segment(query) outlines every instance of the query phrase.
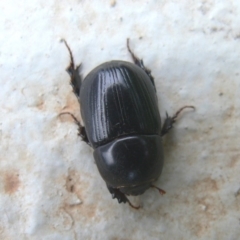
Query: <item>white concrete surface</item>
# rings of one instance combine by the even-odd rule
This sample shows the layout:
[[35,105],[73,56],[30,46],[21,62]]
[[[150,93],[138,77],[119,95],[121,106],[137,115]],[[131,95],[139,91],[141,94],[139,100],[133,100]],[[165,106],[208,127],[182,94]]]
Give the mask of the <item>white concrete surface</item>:
[[[80,239],[105,240],[153,240],[157,239],[172,240],[198,239],[235,240],[240,239],[240,89],[240,2],[223,0],[217,1],[210,0],[146,1],[106,1],[55,1],[29,0],[19,1],[9,0],[0,2],[0,164],[0,240],[26,239],[63,240]],[[144,195],[131,199],[135,204],[140,203],[143,207],[137,211],[112,199],[94,164],[92,151],[77,135],[77,127],[69,116],[59,117],[59,113],[68,110],[80,118],[78,103],[69,84],[69,75],[64,71],[69,62],[69,55],[64,45],[58,41],[65,37],[72,49],[76,63],[83,62],[83,76],[97,65],[105,61],[116,59],[132,61],[125,47],[127,37],[131,37],[131,47],[152,71],[155,78],[160,108],[163,118],[166,110],[171,115],[181,106],[188,104],[196,106],[196,111],[187,111],[180,117],[173,130],[165,139],[165,164],[161,178],[157,182],[158,186],[166,190],[167,194],[162,197],[153,189],[148,190]]]

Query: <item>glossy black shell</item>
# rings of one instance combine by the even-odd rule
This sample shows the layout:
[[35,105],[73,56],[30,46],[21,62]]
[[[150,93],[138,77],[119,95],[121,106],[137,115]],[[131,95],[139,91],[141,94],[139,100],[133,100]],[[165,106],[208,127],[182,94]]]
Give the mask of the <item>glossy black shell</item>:
[[81,113],[85,126],[88,138],[94,149],[113,140],[124,136],[141,135],[160,135],[161,129],[161,122],[155,89],[147,74],[139,67],[129,62],[119,61],[111,61],[100,65],[89,73],[84,80],[81,87],[80,96]]
[[87,136],[90,143],[94,150],[94,156],[99,172],[109,187],[118,189],[123,193],[131,195],[138,195],[142,193],[151,186],[151,183],[157,180],[161,173],[163,165],[163,152],[161,134],[161,121],[159,113],[155,88],[148,75],[138,66],[128,62],[120,61],[112,61],[100,65],[90,72],[83,81],[80,92],[80,97],[81,113],[85,126]]

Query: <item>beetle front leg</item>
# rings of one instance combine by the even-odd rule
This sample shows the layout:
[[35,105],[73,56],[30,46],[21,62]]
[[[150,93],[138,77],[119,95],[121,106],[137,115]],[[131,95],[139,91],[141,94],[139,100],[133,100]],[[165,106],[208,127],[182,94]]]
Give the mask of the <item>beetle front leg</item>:
[[134,54],[130,48],[129,43],[129,37],[127,40],[127,48],[129,52],[130,53],[133,60],[135,64],[145,71],[145,72],[149,77],[155,89],[156,92],[156,89],[154,79],[152,75],[151,76],[151,72],[150,69],[146,68],[144,65],[143,60],[139,58]]
[[115,188],[113,188],[107,185],[107,187],[112,196],[113,200],[115,198],[117,199],[119,203],[124,203],[128,202],[128,203],[131,207],[135,209],[139,209],[141,207],[139,206],[134,206],[125,195],[125,194],[122,193],[119,189]]
[[82,80],[80,73],[81,64],[75,67],[75,65],[73,57],[72,52],[66,41],[63,39],[60,41],[64,42],[64,43],[68,50],[70,55],[70,63],[66,70],[70,76],[71,77],[71,81],[70,83],[73,89],[74,94],[77,96],[78,100],[79,100],[80,95],[80,91]]
[[176,114],[172,117],[169,117],[166,111],[166,118],[163,125],[161,132],[161,136],[163,136],[169,132],[169,129],[170,131],[173,127],[173,125],[176,121],[176,119],[180,113],[181,112],[186,108],[190,108],[195,109],[195,107],[193,106],[185,106],[181,108],[175,113]]

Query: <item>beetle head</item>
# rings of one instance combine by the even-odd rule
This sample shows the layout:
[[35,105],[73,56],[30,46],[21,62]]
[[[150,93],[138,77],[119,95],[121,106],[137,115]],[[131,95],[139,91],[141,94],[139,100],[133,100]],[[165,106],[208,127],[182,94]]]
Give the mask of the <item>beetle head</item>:
[[151,187],[151,183],[144,183],[146,184],[136,185],[138,186],[126,187],[122,187],[118,189],[123,193],[127,195],[131,195],[135,196],[143,194],[145,191]]
[[161,173],[164,159],[163,154],[162,141],[160,136],[154,135],[139,135],[135,136],[129,136],[115,140],[107,144],[97,148],[94,152],[94,157],[99,171],[102,177],[106,181],[107,185],[117,189],[123,193],[129,195],[139,195],[144,193],[147,189],[151,187],[153,182],[157,180]]

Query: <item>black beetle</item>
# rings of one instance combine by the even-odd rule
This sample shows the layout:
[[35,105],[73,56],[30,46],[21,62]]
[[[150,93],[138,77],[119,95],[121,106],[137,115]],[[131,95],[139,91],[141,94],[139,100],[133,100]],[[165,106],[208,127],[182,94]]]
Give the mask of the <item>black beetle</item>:
[[80,65],[75,66],[72,53],[66,41],[62,40],[65,44],[69,52],[71,59],[69,67],[66,69],[71,78],[71,84],[74,92],[80,102],[81,110],[81,114],[85,127],[70,113],[79,127],[79,134],[85,142],[89,144],[94,150],[94,156],[99,172],[106,183],[107,187],[113,198],[117,198],[119,203],[129,203],[132,208],[139,208],[131,204],[126,195],[139,195],[144,193],[148,188],[153,187],[158,189],[161,194],[165,192],[152,184],[158,179],[162,171],[164,159],[162,138],[172,127],[179,113],[185,108],[195,108],[192,106],[185,106],[178,110],[174,116],[170,118],[166,113],[166,118],[162,127],[161,122],[154,80],[149,69],[144,66],[143,61],[136,57],[129,47],[129,40],[127,40],[127,47],[135,64],[124,61],[112,61],[104,63],[93,69],[82,82],[80,74]]

